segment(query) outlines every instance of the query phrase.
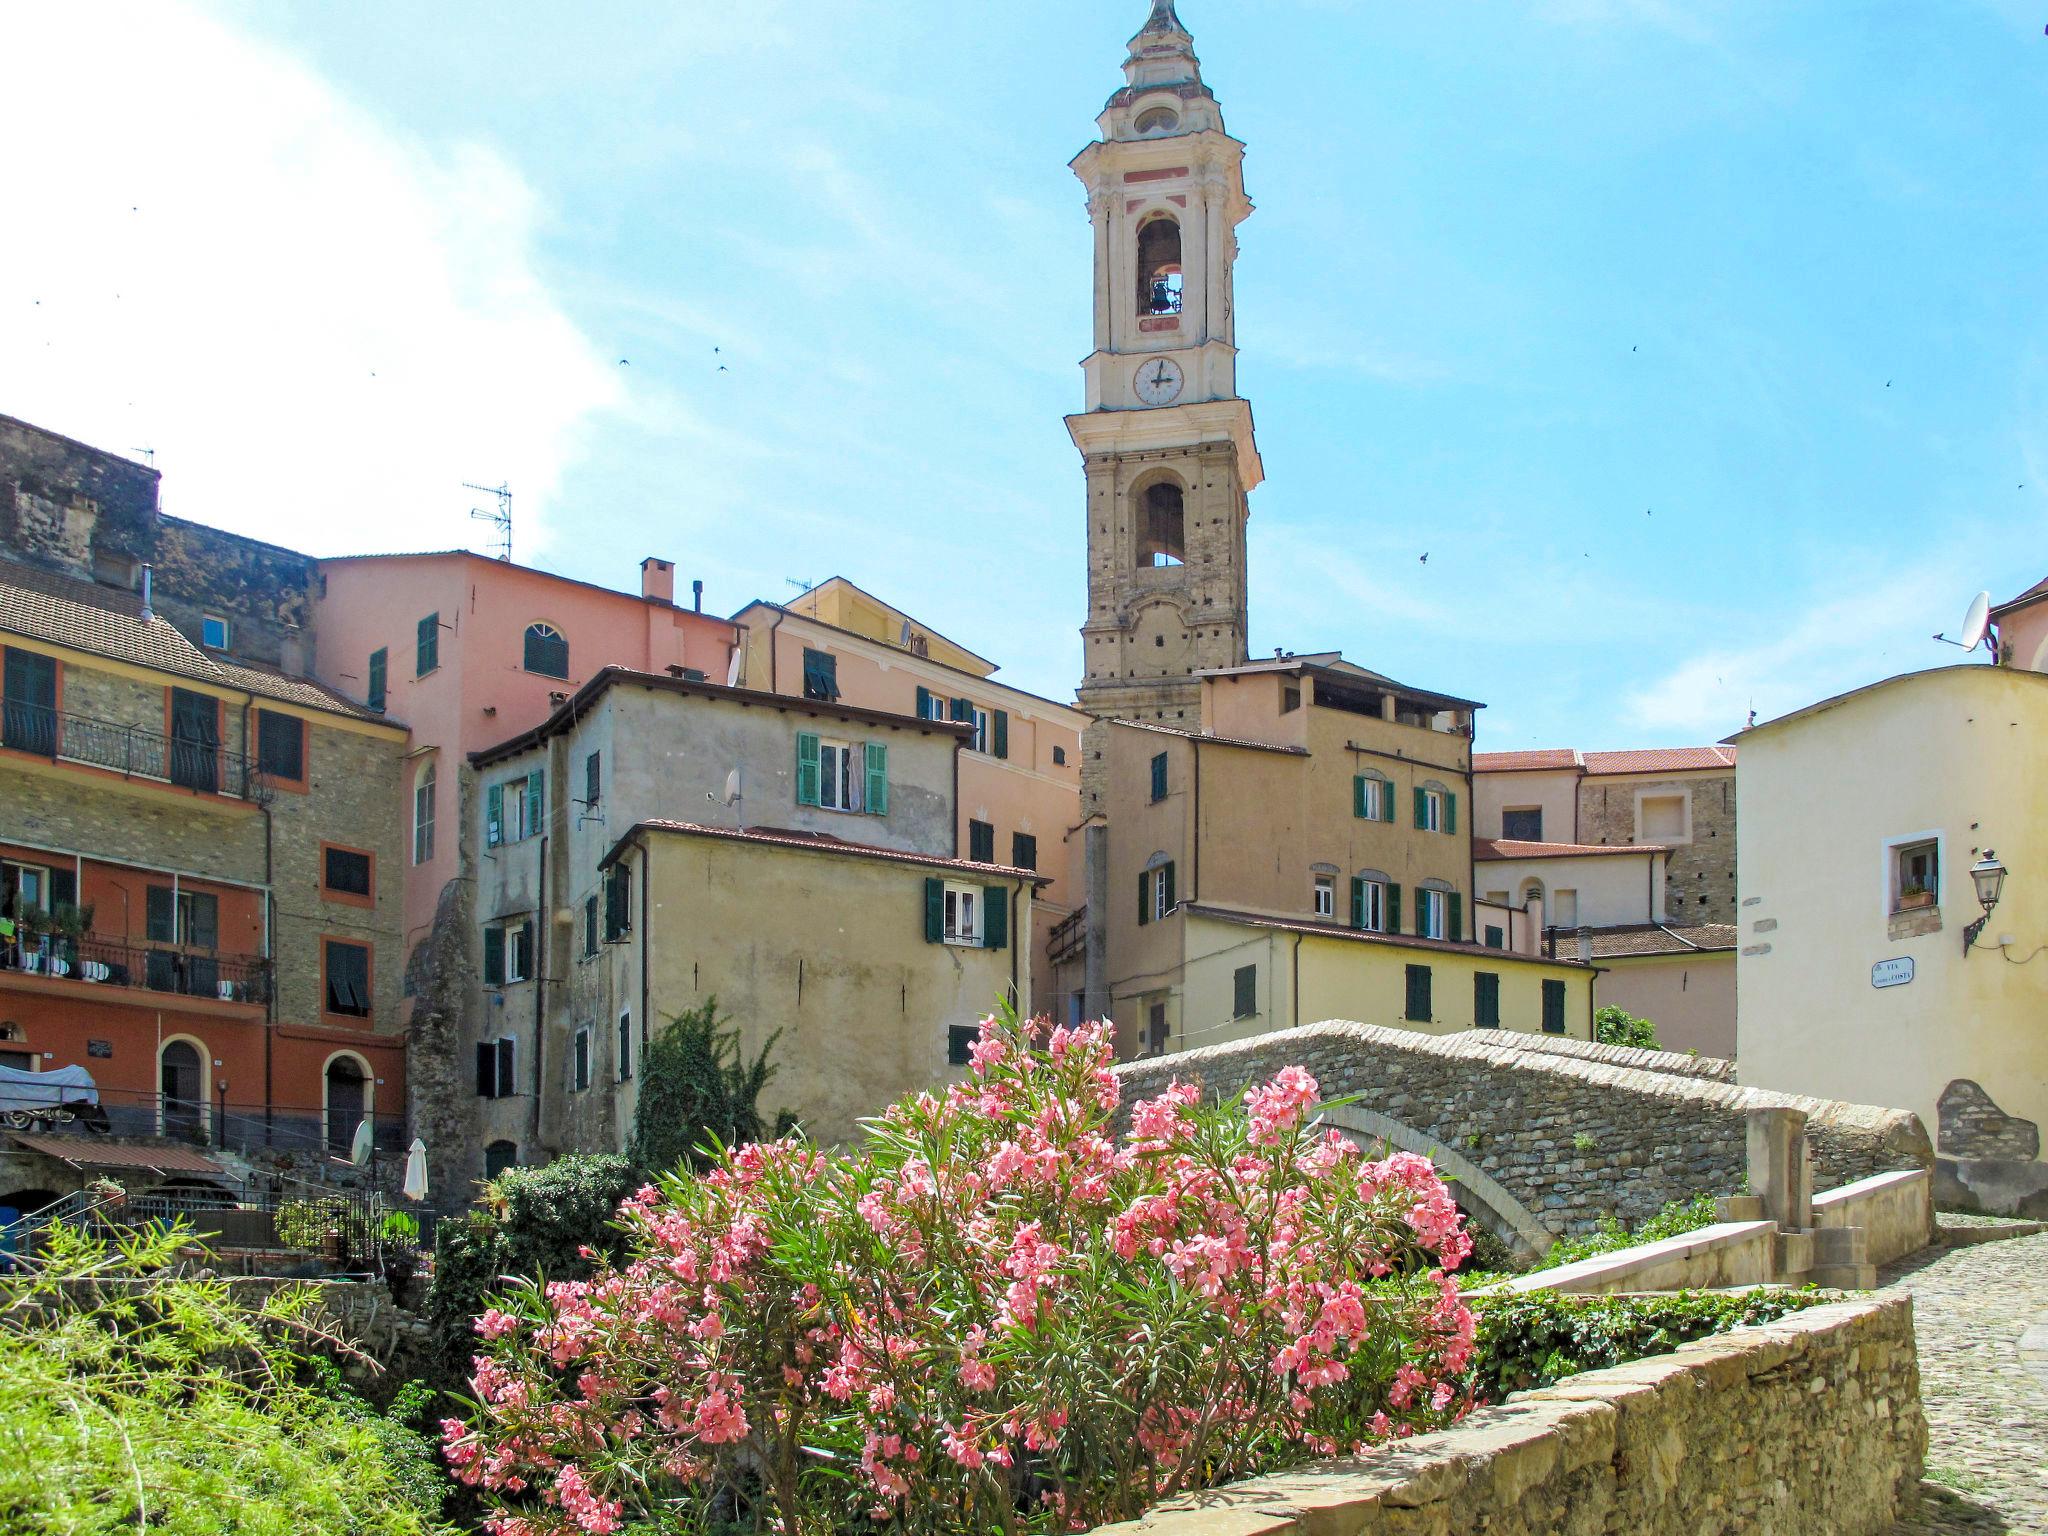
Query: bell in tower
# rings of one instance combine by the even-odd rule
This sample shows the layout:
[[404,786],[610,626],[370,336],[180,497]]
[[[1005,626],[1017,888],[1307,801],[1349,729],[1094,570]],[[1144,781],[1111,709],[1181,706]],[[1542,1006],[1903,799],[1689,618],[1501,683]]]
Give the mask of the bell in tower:
[[[1095,715],[1199,728],[1199,671],[1246,661],[1245,527],[1249,493],[1263,479],[1250,406],[1236,391],[1233,285],[1237,227],[1252,211],[1242,179],[1243,145],[1230,136],[1172,0],[1154,0],[1148,20],[1129,44],[1122,85],[1096,119],[1100,136],[1071,162],[1087,191],[1094,241],[1093,350],[1084,363],[1086,410],[1065,420],[1085,467],[1089,600],[1078,703]],[[1084,804],[1093,799],[1085,753]]]

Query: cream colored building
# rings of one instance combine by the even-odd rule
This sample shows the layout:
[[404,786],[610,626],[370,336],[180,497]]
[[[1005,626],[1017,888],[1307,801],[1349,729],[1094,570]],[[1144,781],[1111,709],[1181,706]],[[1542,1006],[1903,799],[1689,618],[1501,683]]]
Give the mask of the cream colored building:
[[946,851],[965,858],[1033,869],[1043,876],[1031,962],[1033,994],[1047,1007],[1082,986],[1078,925],[1061,926],[1083,902],[1081,841],[1078,834],[1082,735],[1090,717],[1077,709],[997,681],[996,666],[843,578],[834,577],[785,605],[757,601],[734,615],[740,638],[734,678],[747,687],[962,724],[967,728],[959,758],[955,845]]
[[[1937,1136],[1939,1198],[2048,1213],[2048,1164],[2041,1161],[2041,1127],[2048,1113],[2048,804],[2040,783],[2048,739],[2048,676],[2021,667],[1958,665],[1891,678],[1740,732],[1741,873],[1739,1061],[1743,1083],[1916,1111]],[[1993,852],[2008,874],[1986,923],[1970,871]]]

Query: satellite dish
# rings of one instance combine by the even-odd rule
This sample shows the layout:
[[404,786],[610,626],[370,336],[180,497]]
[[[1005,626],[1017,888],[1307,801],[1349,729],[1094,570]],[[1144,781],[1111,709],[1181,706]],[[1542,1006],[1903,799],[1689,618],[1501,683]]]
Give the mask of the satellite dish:
[[729,771],[725,781],[724,802],[728,807],[739,802],[742,797],[741,769],[735,767]]
[[1967,650],[1974,650],[1985,638],[1989,622],[1990,593],[1981,591],[1972,601],[1967,611],[1959,643]]
[[899,645],[907,650],[910,646],[913,632],[910,622],[906,619],[900,626]]
[[739,685],[741,675],[743,659],[743,652],[736,647],[730,657],[726,682],[727,687],[735,687]]

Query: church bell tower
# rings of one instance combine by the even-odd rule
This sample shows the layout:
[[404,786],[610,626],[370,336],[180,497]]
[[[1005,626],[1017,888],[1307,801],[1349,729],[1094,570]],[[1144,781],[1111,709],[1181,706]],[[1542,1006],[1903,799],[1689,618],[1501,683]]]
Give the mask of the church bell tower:
[[[1085,362],[1086,410],[1065,420],[1085,464],[1088,604],[1079,705],[1097,716],[1199,729],[1199,670],[1246,661],[1246,498],[1263,478],[1249,403],[1237,394],[1233,277],[1237,226],[1253,211],[1242,184],[1242,143],[1230,137],[1172,0],[1154,0],[1150,16],[1129,46],[1124,86],[1112,95],[1097,120],[1100,133],[1071,163],[1087,190],[1094,240],[1094,349]],[[1084,811],[1097,808],[1100,726],[1084,759]]]

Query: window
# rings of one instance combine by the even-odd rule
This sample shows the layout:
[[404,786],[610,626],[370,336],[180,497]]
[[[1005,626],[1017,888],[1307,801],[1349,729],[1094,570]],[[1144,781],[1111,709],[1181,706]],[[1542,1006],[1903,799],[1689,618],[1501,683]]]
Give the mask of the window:
[[196,691],[173,687],[170,692],[170,781],[178,786],[210,793],[218,792],[220,783],[221,701]]
[[1374,932],[1387,932],[1398,930],[1398,888],[1377,875],[1361,875],[1353,879],[1351,922],[1353,928]]
[[477,1047],[477,1095],[486,1098],[511,1098],[516,1094],[515,1040],[507,1035],[494,1041],[481,1041]]
[[145,918],[147,938],[153,943],[172,943],[210,950],[218,947],[218,897],[211,893],[179,890],[173,900],[173,890],[167,886],[151,886],[147,889]]
[[831,653],[805,647],[803,654],[803,685],[804,697],[817,700],[836,701],[840,695],[836,677],[836,657]]
[[979,887],[933,877],[925,880],[924,929],[926,941],[1002,950],[1008,943],[1010,887],[998,885]]
[[231,641],[231,626],[228,619],[209,613],[202,618],[202,646],[214,650],[227,650]]
[[1180,484],[1169,480],[1156,482],[1145,489],[1141,498],[1138,561],[1140,567],[1161,568],[1182,565],[1185,560],[1185,528],[1184,495]]
[[272,778],[303,784],[306,777],[306,722],[296,717],[260,708],[257,712],[258,765],[261,772]]
[[1327,875],[1316,875],[1313,882],[1313,907],[1314,915],[1319,918],[1334,918],[1334,877]]
[[586,811],[596,809],[601,802],[601,753],[594,751],[587,755],[585,766],[585,787],[584,806]]
[[631,871],[625,864],[615,864],[607,871],[605,879],[605,942],[616,942],[625,938],[631,931]]
[[322,892],[324,896],[354,901],[367,906],[373,901],[373,855],[365,851],[327,845],[323,845]]
[[851,743],[824,740],[812,732],[797,733],[796,803],[851,813],[886,816],[888,808],[888,748],[883,742]]
[[1499,1028],[1499,977],[1497,973],[1480,972],[1475,974],[1474,1022],[1476,1028],[1495,1029]]
[[1181,312],[1183,288],[1181,233],[1179,224],[1169,215],[1161,215],[1146,222],[1138,231],[1137,306],[1140,316],[1175,315]]
[[1891,875],[1890,908],[1893,913],[1936,906],[1939,900],[1939,840],[1925,840],[1896,845],[1891,851]]
[[1168,133],[1178,126],[1179,119],[1176,113],[1166,107],[1152,107],[1141,113],[1135,120],[1134,127],[1139,134]]
[[617,1071],[619,1082],[631,1081],[633,1075],[633,1043],[631,1011],[621,1010],[618,1019]]
[[1051,751],[1052,761],[1055,765],[1064,766],[1067,761],[1066,749],[1062,746],[1054,745]]
[[1563,1034],[1566,1030],[1565,1016],[1566,998],[1566,989],[1564,981],[1557,979],[1545,979],[1542,983],[1542,1028],[1546,1033]]
[[494,1180],[510,1168],[518,1166],[518,1153],[516,1143],[506,1140],[499,1140],[489,1143],[485,1150],[485,1176],[487,1180]]
[[1036,840],[1034,835],[1018,832],[1012,834],[1012,867],[1032,870],[1038,869]]
[[845,742],[821,741],[819,748],[820,776],[820,792],[818,804],[825,809],[853,812],[859,811],[861,786],[855,767],[857,756],[854,745]]
[[1688,797],[1685,793],[1642,796],[1638,806],[1639,842],[1683,842],[1689,840]]
[[570,1091],[577,1092],[588,1090],[591,1082],[591,1031],[588,1026],[578,1028],[574,1034],[570,1059]]
[[1241,1020],[1252,1017],[1257,1013],[1256,992],[1257,969],[1254,964],[1235,968],[1233,980],[1233,1018]]
[[945,942],[966,945],[978,945],[981,941],[982,894],[981,889],[947,883],[944,889],[944,920],[943,935]]
[[588,958],[596,955],[600,949],[599,895],[593,894],[586,898],[584,906],[584,956]]
[[0,712],[0,743],[12,749],[54,758],[57,748],[58,664],[54,658],[9,646],[4,652],[4,671],[0,671],[0,693],[4,693],[4,712]]
[[1539,842],[1543,840],[1542,811],[1541,807],[1504,809],[1502,813],[1502,838],[1512,840]]
[[1550,926],[1562,928],[1577,928],[1579,921],[1576,888],[1559,888],[1553,892],[1550,909]]
[[1437,786],[1417,786],[1414,791],[1414,820],[1416,829],[1454,834],[1457,830],[1456,795]]
[[1155,803],[1167,798],[1168,788],[1168,754],[1162,752],[1152,757],[1150,765],[1150,800]]
[[324,942],[326,1012],[352,1017],[368,1017],[372,1010],[370,983],[370,948],[364,944],[330,939]]
[[416,629],[416,677],[424,677],[438,668],[438,647],[440,624],[438,612],[433,612],[419,620]]
[[1417,891],[1417,934],[1423,937],[1441,939],[1446,937],[1446,892],[1425,889]]
[[948,700],[932,693],[929,689],[919,685],[916,690],[916,713],[918,718],[927,720],[942,721],[948,719]]
[[534,926],[531,917],[499,921],[488,925],[483,929],[483,979],[486,985],[504,985],[526,981],[533,976]]
[[1354,777],[1354,817],[1381,822],[1390,822],[1393,818],[1392,784],[1379,774],[1367,773]]
[[1166,917],[1176,906],[1174,865],[1171,861],[1158,862],[1139,874],[1139,921],[1141,925]]
[[1411,1022],[1430,1022],[1432,1018],[1432,975],[1430,966],[1411,964],[1405,967],[1405,999],[1404,1018]]
[[372,652],[368,660],[367,672],[366,705],[373,711],[382,712],[386,706],[386,696],[388,653],[386,648],[380,648]]
[[1501,926],[1488,924],[1485,929],[1485,945],[1490,948],[1501,949],[1505,948],[1505,935]]
[[541,831],[543,826],[544,798],[544,773],[537,771],[490,786],[486,792],[487,846],[520,841]]
[[1284,714],[1300,710],[1302,701],[1302,692],[1299,686],[1289,685],[1282,688],[1280,712]]
[[970,860],[981,863],[993,863],[995,855],[995,827],[991,824],[971,819],[968,823]]
[[951,1066],[968,1066],[972,1061],[971,1052],[979,1037],[978,1027],[973,1025],[954,1025],[948,1027],[947,1040],[947,1063]]
[[970,722],[973,727],[973,733],[968,745],[976,752],[989,753],[992,744],[990,738],[991,716],[989,711],[979,706],[970,706]]
[[421,767],[416,781],[413,800],[413,832],[412,861],[416,866],[432,862],[434,851],[436,771],[434,762],[430,760]]
[[523,664],[525,671],[565,680],[569,674],[569,648],[565,635],[546,622],[535,622],[527,627],[524,635]]
[[1147,1054],[1158,1055],[1166,1052],[1170,1036],[1166,1003],[1160,1002],[1149,1005],[1147,1016],[1147,1033],[1146,1038]]

